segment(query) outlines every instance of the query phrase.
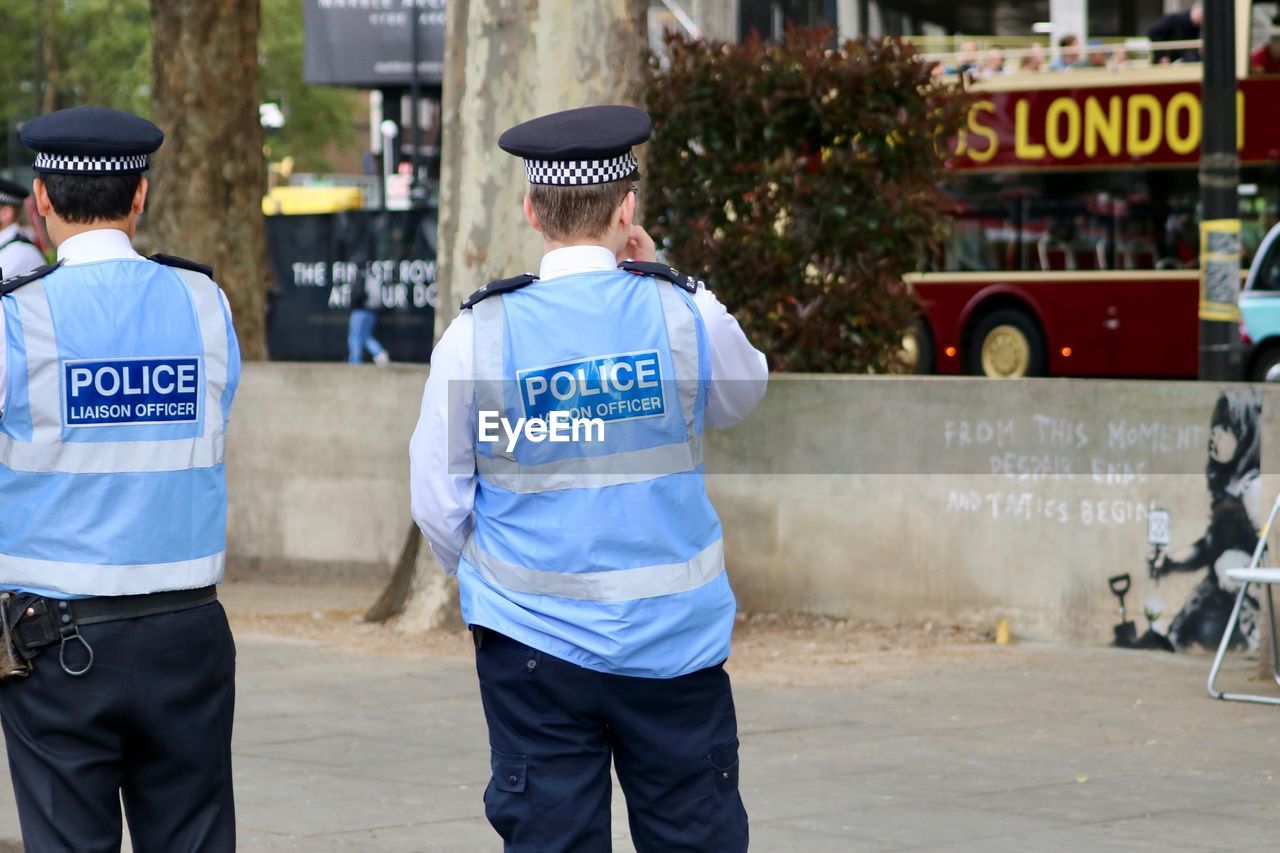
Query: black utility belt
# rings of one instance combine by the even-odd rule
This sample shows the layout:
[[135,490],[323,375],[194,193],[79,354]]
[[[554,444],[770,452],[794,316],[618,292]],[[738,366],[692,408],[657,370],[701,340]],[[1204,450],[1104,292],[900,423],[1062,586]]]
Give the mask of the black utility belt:
[[[25,677],[30,671],[30,662],[44,647],[59,644],[59,659],[64,671],[73,676],[85,675],[93,665],[93,650],[78,631],[81,626],[150,616],[196,608],[217,601],[216,586],[209,586],[196,589],[169,591],[137,595],[107,596],[70,600],[53,599],[31,593],[0,591],[0,628],[4,629],[0,642],[0,681]],[[67,663],[68,643],[73,641],[82,646],[87,659],[83,666],[73,667]]]

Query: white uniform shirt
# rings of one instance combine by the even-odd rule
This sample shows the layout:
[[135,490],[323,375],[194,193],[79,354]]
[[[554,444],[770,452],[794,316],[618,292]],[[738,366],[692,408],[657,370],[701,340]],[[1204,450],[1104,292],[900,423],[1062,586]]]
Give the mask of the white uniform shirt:
[[[58,248],[57,257],[65,266],[109,260],[145,260],[134,250],[128,234],[115,229],[98,229],[84,232],[67,239]],[[7,329],[0,317],[0,406],[4,398],[3,389],[7,388]]]
[[20,229],[16,223],[0,230],[0,258],[0,278],[7,278],[28,273],[46,263],[44,255],[33,245],[27,242],[10,242],[20,235]]
[[[463,310],[449,326],[433,352],[418,423],[410,442],[411,507],[413,516],[447,571],[455,572],[463,545],[472,527],[476,484],[475,477],[476,410],[470,382],[473,378],[473,321],[471,311]],[[692,296],[706,327],[713,374],[705,412],[705,426],[721,429],[735,425],[753,411],[765,394],[768,372],[765,356],[752,346],[734,318],[705,287]],[[542,281],[576,273],[617,269],[614,253],[602,246],[572,246],[551,251],[543,257],[539,274]]]

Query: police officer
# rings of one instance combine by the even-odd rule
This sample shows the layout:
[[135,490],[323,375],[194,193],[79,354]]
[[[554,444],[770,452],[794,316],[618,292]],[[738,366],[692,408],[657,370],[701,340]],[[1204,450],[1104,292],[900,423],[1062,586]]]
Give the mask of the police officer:
[[0,381],[8,389],[0,424],[0,606],[4,642],[0,711],[24,843],[31,851],[115,851],[121,843],[121,802],[135,851],[231,851],[235,846],[230,747],[234,693],[234,646],[215,588],[223,573],[226,503],[223,461],[226,424],[239,376],[239,353],[227,305],[208,267],[168,256],[140,257],[130,243],[148,196],[147,159],[164,141],[160,129],[138,116],[102,108],[82,107],[48,114],[23,125],[22,141],[36,151],[34,198],[57,250],[57,262],[0,283],[3,311]]
[[[635,223],[637,163],[632,148],[650,137],[650,119],[641,109],[602,105],[544,116],[509,129],[498,144],[523,159],[530,186],[523,203],[526,220],[544,239],[540,272],[488,284],[469,298],[436,347],[410,454],[413,513],[446,570],[457,575],[464,619],[473,632],[482,701],[489,731],[492,777],[484,797],[486,815],[510,851],[609,851],[611,759],[626,796],[633,842],[639,851],[741,851],[747,848],[747,818],[738,790],[738,743],[733,698],[725,669],[736,605],[725,571],[720,523],[705,491],[702,461],[704,427],[729,427],[747,415],[764,395],[766,361],[703,283],[656,262],[653,240]],[[586,429],[566,431],[570,419]]]
[[44,264],[46,260],[39,250],[20,229],[22,208],[30,192],[22,185],[0,177],[0,269],[1,277],[25,274]]

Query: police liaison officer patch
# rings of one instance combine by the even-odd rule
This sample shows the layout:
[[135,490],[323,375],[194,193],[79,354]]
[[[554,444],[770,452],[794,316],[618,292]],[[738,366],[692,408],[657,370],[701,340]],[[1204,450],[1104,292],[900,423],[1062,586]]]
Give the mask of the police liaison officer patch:
[[518,371],[517,378],[525,418],[547,420],[552,412],[565,411],[574,419],[596,419],[613,422],[659,416],[666,413],[660,356],[656,349],[593,357]]
[[198,420],[200,393],[200,359],[196,357],[159,357],[65,361],[63,367],[64,424],[69,427],[132,425],[164,423],[193,423]]

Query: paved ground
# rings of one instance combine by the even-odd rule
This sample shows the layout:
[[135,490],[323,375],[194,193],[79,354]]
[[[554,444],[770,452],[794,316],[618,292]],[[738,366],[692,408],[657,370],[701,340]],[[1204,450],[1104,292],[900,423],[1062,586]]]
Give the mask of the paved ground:
[[[946,851],[1275,850],[1280,833],[1280,709],[1216,703],[1202,693],[1207,658],[1025,645],[1006,647],[964,645],[911,654],[879,649],[825,664],[820,678],[807,671],[793,683],[754,666],[737,668],[745,799],[752,821],[754,851]],[[239,700],[235,750],[242,851],[494,851],[500,848],[482,816],[481,794],[487,778],[487,749],[473,670],[455,640],[433,655],[337,649],[322,640],[271,638],[242,626],[239,637]],[[0,839],[19,836],[8,787],[0,796]],[[629,850],[622,802],[615,800],[616,850]],[[1231,674],[1241,687],[1257,667],[1240,661]],[[310,607],[304,593],[293,604]]]

